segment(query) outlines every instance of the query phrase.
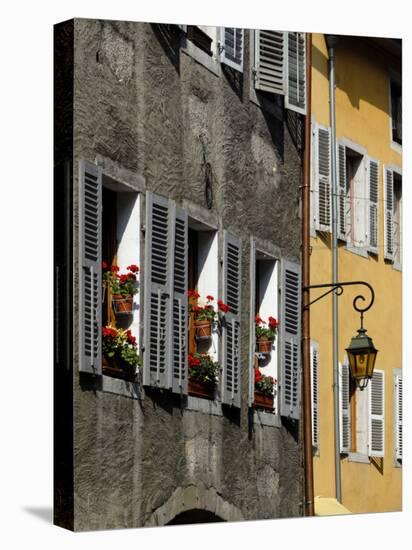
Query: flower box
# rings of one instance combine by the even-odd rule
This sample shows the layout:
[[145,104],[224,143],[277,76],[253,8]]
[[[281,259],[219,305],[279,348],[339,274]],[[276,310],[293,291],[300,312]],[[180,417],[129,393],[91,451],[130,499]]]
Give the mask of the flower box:
[[257,340],[257,351],[260,353],[270,353],[272,348],[273,341],[269,339],[266,337],[262,337],[258,339]]
[[118,294],[112,294],[112,303],[113,309],[115,314],[129,314],[132,312],[133,304],[133,295],[125,296]]
[[191,396],[203,398],[212,400],[214,399],[215,387],[213,384],[206,384],[206,383],[190,379],[189,378],[188,385],[188,392]]
[[199,339],[207,339],[211,337],[211,333],[212,327],[211,321],[206,319],[207,320],[196,320],[194,321],[194,325],[196,333],[196,338]]
[[126,363],[122,361],[117,360],[114,358],[109,358],[103,355],[102,360],[102,368],[103,374],[109,376],[119,378],[130,381],[134,381],[136,377],[136,367],[134,366],[132,367]]
[[254,404],[256,408],[261,408],[267,410],[273,411],[273,407],[274,397],[273,395],[270,396],[257,391],[255,391],[254,396]]

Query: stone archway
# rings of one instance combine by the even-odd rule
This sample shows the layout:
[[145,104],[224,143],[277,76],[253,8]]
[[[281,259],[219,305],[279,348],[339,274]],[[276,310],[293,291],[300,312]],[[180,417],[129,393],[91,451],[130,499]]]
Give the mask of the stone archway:
[[191,517],[202,521],[193,521],[193,523],[205,523],[205,519],[211,521],[243,521],[244,517],[240,509],[222,498],[214,488],[207,488],[199,486],[190,485],[186,487],[178,487],[167,501],[153,512],[150,517],[143,526],[158,526],[170,524],[176,520],[183,523],[192,523],[189,521],[181,521]]

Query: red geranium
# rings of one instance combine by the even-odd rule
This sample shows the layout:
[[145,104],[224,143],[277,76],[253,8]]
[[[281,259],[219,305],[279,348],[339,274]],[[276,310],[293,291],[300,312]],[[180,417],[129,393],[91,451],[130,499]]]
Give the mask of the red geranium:
[[268,321],[269,328],[273,330],[277,328],[279,324],[277,320],[273,317],[269,316]]
[[190,298],[196,298],[196,299],[200,297],[200,294],[196,291],[192,289],[191,289],[187,291],[187,296]]
[[261,317],[260,318],[259,314],[256,314],[255,321],[256,323],[260,325],[261,324],[265,324],[265,323]]
[[219,309],[224,313],[225,313],[231,310],[230,309],[229,306],[222,301],[223,300],[219,300],[217,301]]
[[207,295],[206,298],[208,301],[213,301],[214,299],[214,297],[210,295]]
[[261,380],[262,379],[262,375],[259,369],[255,368],[254,371],[254,380],[255,384]]
[[136,345],[136,337],[132,335],[131,330],[127,330],[126,335],[127,333],[127,339],[128,343],[134,346]]
[[201,360],[197,357],[195,357],[191,354],[189,354],[188,357],[188,364],[189,368],[193,367],[194,366],[199,366],[201,362]]
[[133,264],[131,264],[131,265],[127,267],[127,270],[131,271],[133,273],[138,273],[139,271],[139,267],[137,265]]
[[103,327],[103,336],[105,337],[109,337],[114,338],[117,336],[117,330],[111,327]]
[[106,269],[108,268],[108,264],[104,261],[102,261],[102,269]]
[[119,266],[116,265],[112,265],[111,268],[110,268],[113,273],[117,273],[119,270],[120,269]]

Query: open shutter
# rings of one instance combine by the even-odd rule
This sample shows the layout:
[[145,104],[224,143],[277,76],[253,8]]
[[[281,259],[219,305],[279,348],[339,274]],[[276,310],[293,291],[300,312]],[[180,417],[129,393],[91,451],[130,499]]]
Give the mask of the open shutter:
[[395,376],[395,425],[396,455],[396,459],[401,461],[403,456],[403,406],[402,383],[402,376]]
[[284,95],[285,93],[285,52],[286,34],[284,31],[254,30],[255,44],[255,67],[254,71],[255,77],[255,88],[259,90]]
[[80,352],[79,371],[97,374],[102,373],[101,356],[102,277],[101,271],[102,259],[102,180],[101,169],[95,165],[85,161],[81,161],[79,175],[79,234],[80,256],[80,305]]
[[243,61],[244,39],[244,33],[243,29],[240,29],[228,27],[223,27],[221,30],[221,62],[239,71],[243,71]]
[[394,257],[393,228],[393,171],[384,167],[384,258],[393,261]]
[[338,171],[338,189],[339,187],[338,196],[338,230],[337,235],[340,240],[346,241],[346,212],[347,204],[351,204],[346,199],[346,183],[347,179],[346,174],[346,147],[339,143],[337,147]]
[[375,370],[369,384],[369,412],[368,435],[368,455],[376,457],[384,457],[384,371]]
[[351,446],[351,429],[350,406],[350,372],[349,365],[339,363],[339,394],[340,428],[340,453],[349,453]]
[[305,33],[299,32],[286,32],[287,45],[286,68],[286,86],[285,107],[302,114],[306,114],[306,40]]
[[300,418],[300,380],[301,376],[300,365],[300,351],[301,343],[300,330],[301,308],[301,288],[300,265],[286,260],[281,260],[281,310],[280,329],[281,333],[280,352],[281,358],[280,362],[281,366],[280,372],[281,376],[280,385],[280,409],[281,415],[296,419]]
[[188,376],[187,373],[187,347],[188,313],[187,284],[188,276],[188,221],[187,214],[184,210],[177,208],[175,210],[173,202],[174,220],[174,234],[173,238],[174,244],[173,274],[172,335],[172,361],[173,365],[171,370],[172,376],[171,388],[173,392],[180,393],[187,393]]
[[225,230],[223,236],[223,301],[229,306],[230,310],[225,316],[223,331],[223,370],[222,374],[223,392],[222,402],[240,408],[241,382],[240,357],[240,328],[241,306],[241,243],[239,239],[229,233]]
[[318,199],[319,203],[318,207],[319,215],[319,231],[331,231],[331,139],[330,128],[319,126],[317,128],[317,144],[318,150],[317,154],[318,164],[317,168],[318,184]]
[[369,234],[368,239],[368,248],[370,252],[377,254],[378,252],[378,241],[379,235],[378,231],[379,227],[379,216],[378,218],[379,210],[379,162],[369,158],[368,181],[368,230]]
[[146,198],[146,230],[144,280],[144,357],[143,384],[163,388],[170,388],[170,374],[169,367],[170,363],[171,291],[171,234],[174,221],[170,207],[171,201],[147,191]]
[[256,306],[255,302],[256,284],[256,244],[255,240],[252,236],[250,239],[250,317],[249,321],[250,331],[249,341],[250,339],[249,358],[249,406],[252,406],[254,402],[254,371],[256,360],[255,350],[256,350],[255,314]]
[[311,382],[312,404],[312,444],[317,450],[319,447],[319,425],[318,402],[318,383],[319,361],[319,346],[317,342],[312,342],[310,350],[311,354]]

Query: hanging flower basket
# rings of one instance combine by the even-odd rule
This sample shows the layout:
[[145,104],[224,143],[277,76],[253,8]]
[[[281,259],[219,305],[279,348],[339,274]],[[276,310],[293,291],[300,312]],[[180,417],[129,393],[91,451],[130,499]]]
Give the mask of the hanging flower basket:
[[119,294],[112,294],[112,304],[113,310],[115,314],[131,314],[133,306],[133,295],[126,296]]
[[273,395],[269,396],[255,390],[254,397],[254,404],[256,408],[261,408],[263,409],[272,411],[273,409],[274,397]]
[[261,353],[270,353],[272,348],[272,343],[274,342],[266,337],[262,337],[258,339],[257,340],[257,351]]
[[211,320],[205,319],[207,320],[195,320],[194,323],[196,334],[196,338],[199,339],[206,339],[211,337],[212,327],[212,325]]
[[203,398],[207,399],[212,400],[214,399],[214,395],[215,385],[195,380],[189,379],[188,384],[188,392],[191,396]]

